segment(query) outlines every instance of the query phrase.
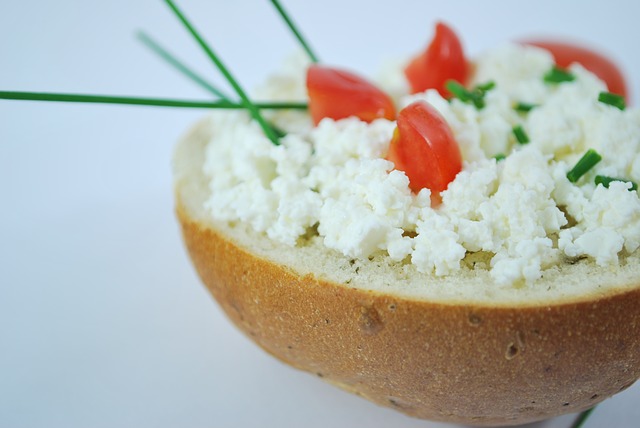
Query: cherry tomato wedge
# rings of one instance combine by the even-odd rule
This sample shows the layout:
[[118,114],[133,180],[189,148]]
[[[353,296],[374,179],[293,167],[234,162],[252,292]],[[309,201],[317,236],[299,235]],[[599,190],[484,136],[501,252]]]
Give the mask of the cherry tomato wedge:
[[587,48],[564,42],[544,41],[530,40],[532,41],[524,41],[525,44],[539,47],[549,51],[553,56],[557,65],[563,69],[575,62],[579,63],[585,68],[593,73],[606,83],[609,91],[627,98],[628,94],[626,81],[622,73],[616,64],[602,54]]
[[416,194],[423,188],[430,188],[432,195],[432,201],[439,202],[439,193],[444,191],[462,168],[462,159],[459,147],[448,124],[439,112],[431,105],[423,101],[418,101],[411,104],[399,112],[397,120],[397,126],[389,148],[387,159],[395,163],[395,168],[405,172],[410,182],[409,186]]
[[313,122],[317,125],[323,118],[327,117],[336,120],[354,116],[366,122],[370,122],[378,118],[395,119],[395,107],[390,97],[374,85],[363,78],[347,71],[314,64],[308,68],[306,82],[309,100],[309,109]]
[[447,97],[451,94],[445,87],[445,81],[452,79],[464,85],[469,73],[469,66],[464,54],[463,47],[456,33],[449,26],[439,21],[435,28],[435,35],[425,51],[413,59],[404,70],[407,79],[410,85],[411,93],[423,92],[429,89],[436,89],[442,96]]

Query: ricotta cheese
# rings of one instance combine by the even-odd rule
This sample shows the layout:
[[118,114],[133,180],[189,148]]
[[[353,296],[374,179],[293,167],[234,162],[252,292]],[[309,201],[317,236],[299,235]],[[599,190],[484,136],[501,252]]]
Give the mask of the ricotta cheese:
[[[382,254],[399,263],[411,263],[420,271],[439,276],[455,274],[463,269],[488,269],[496,284],[533,287],[546,269],[572,259],[588,257],[600,265],[618,265],[620,257],[633,252],[640,246],[640,201],[628,182],[614,181],[607,188],[593,183],[596,174],[640,181],[640,111],[632,109],[623,110],[598,102],[598,94],[606,89],[602,82],[577,64],[570,68],[576,80],[557,84],[544,83],[543,76],[554,66],[550,53],[537,48],[506,44],[476,59],[472,85],[493,81],[496,86],[485,94],[486,107],[480,109],[456,99],[446,101],[434,90],[408,96],[399,63],[384,72],[390,79],[379,86],[393,88],[399,108],[421,99],[433,105],[449,123],[464,158],[464,168],[441,195],[442,204],[432,207],[429,189],[411,193],[408,177],[385,158],[396,123],[380,119],[368,124],[353,118],[336,121],[324,118],[315,128],[305,112],[269,111],[269,119],[289,133],[274,147],[244,111],[220,111],[211,115],[212,138],[207,147],[204,167],[211,193],[206,205],[212,217],[220,221],[243,222],[277,242],[295,247],[303,235],[318,234],[326,247],[352,259],[365,259]],[[305,100],[304,78],[307,61],[294,57],[258,91],[256,98],[274,100]],[[589,147],[603,154],[603,160],[576,183],[570,183],[565,175]],[[521,126],[531,141],[520,145],[513,134],[514,126]],[[536,105],[529,113],[518,113],[513,107],[517,102]],[[481,253],[486,263],[465,263],[465,259]]]

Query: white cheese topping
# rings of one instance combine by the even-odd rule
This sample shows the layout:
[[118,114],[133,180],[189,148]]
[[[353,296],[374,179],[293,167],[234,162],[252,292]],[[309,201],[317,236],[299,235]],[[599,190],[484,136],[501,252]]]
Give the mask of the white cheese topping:
[[[399,108],[421,99],[438,109],[451,127],[465,160],[463,169],[442,195],[442,205],[432,208],[428,188],[415,195],[408,187],[408,177],[385,158],[396,123],[380,119],[368,124],[352,118],[336,121],[325,119],[314,128],[305,112],[271,111],[268,118],[289,132],[278,147],[271,144],[245,112],[233,111],[216,112],[211,118],[213,137],[206,151],[205,172],[210,178],[211,196],[205,205],[215,219],[232,222],[243,222],[277,242],[295,246],[301,236],[317,232],[327,247],[353,259],[364,259],[381,253],[400,263],[413,263],[419,271],[441,276],[454,274],[462,269],[488,269],[498,285],[534,284],[546,269],[572,258],[590,257],[599,265],[619,264],[619,256],[635,251],[640,245],[640,199],[629,183],[613,181],[608,188],[593,183],[596,174],[640,181],[640,112],[631,108],[624,111],[597,101],[604,84],[578,65],[571,66],[575,81],[548,85],[542,78],[554,65],[550,54],[537,48],[505,45],[477,59],[472,84],[494,81],[496,86],[487,92],[483,110],[455,99],[447,102],[435,91],[399,97]],[[258,92],[260,98],[274,100],[304,100],[306,60],[293,59]],[[603,154],[603,160],[576,183],[569,182],[565,175],[589,147]],[[512,131],[517,125],[523,127],[531,142],[518,145]],[[399,71],[386,71],[394,80],[385,84],[399,92],[405,85],[398,81]],[[537,106],[524,115],[512,107],[519,101]],[[484,262],[464,263],[475,254],[485,255]],[[493,158],[500,153],[507,157],[499,162]]]

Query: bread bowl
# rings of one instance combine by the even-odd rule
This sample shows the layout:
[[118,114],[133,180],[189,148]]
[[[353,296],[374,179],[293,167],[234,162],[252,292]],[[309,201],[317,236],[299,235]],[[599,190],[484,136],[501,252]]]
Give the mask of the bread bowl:
[[218,208],[209,201],[212,192],[205,164],[207,146],[225,121],[206,120],[196,125],[177,146],[175,161],[176,208],[187,249],[200,278],[231,320],[259,346],[282,361],[372,401],[416,417],[464,424],[492,426],[520,424],[587,409],[631,385],[640,375],[640,251],[621,251],[616,264],[596,262],[595,258],[563,256],[560,262],[544,270],[532,281],[514,282],[498,287],[490,286],[498,280],[486,269],[473,267],[490,265],[490,256],[482,252],[464,258],[462,269],[450,275],[433,275],[376,253],[357,258],[326,247],[321,234],[311,228],[291,245],[277,241],[242,220],[216,219],[210,213]]

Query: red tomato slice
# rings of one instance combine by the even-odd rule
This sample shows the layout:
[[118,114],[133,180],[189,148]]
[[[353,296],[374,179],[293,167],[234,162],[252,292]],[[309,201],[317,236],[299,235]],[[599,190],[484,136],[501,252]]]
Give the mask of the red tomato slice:
[[446,81],[452,79],[464,85],[466,81],[469,71],[468,63],[465,57],[462,45],[456,33],[448,26],[441,22],[437,22],[435,29],[435,35],[425,51],[411,61],[404,71],[411,88],[411,93],[423,92],[429,89],[436,89],[442,96],[446,97],[450,95],[445,86]]
[[411,104],[399,112],[397,120],[397,127],[390,145],[387,159],[395,163],[395,168],[405,172],[410,182],[410,188],[417,193],[423,188],[429,188],[432,193],[432,201],[438,203],[440,199],[439,193],[446,189],[449,184],[462,169],[462,159],[459,147],[448,124],[439,112],[431,105],[423,101],[418,101]]
[[603,55],[590,49],[568,43],[549,41],[524,41],[525,44],[536,46],[549,51],[553,56],[557,65],[562,68],[566,68],[573,63],[577,62],[597,76],[606,83],[609,91],[627,98],[628,95],[626,81],[620,69],[609,59]]
[[317,125],[323,118],[327,117],[336,120],[354,116],[366,122],[370,122],[378,118],[395,119],[395,108],[392,100],[388,95],[366,80],[350,72],[314,64],[308,68],[306,82],[309,99],[309,109],[313,122]]

